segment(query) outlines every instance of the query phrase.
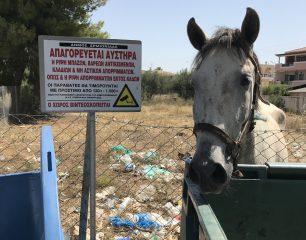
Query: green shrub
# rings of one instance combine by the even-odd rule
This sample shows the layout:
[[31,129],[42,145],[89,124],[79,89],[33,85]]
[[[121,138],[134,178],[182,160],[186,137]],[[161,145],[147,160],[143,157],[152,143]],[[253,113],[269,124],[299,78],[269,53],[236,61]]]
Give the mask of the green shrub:
[[275,94],[269,96],[269,101],[276,106],[283,109],[285,105],[285,100],[281,97],[283,96],[277,95],[273,95]]
[[269,97],[269,101],[276,106],[280,108],[284,109],[285,104],[285,100],[281,97],[289,95],[288,90],[288,85],[280,84],[274,84],[266,87],[262,90],[263,95],[268,95]]
[[288,94],[288,85],[280,84],[273,84],[263,88],[262,91],[263,95],[274,95],[287,96]]
[[96,187],[99,188],[103,188],[109,186],[112,182],[112,178],[106,175],[102,175],[98,177],[97,176],[96,183]]

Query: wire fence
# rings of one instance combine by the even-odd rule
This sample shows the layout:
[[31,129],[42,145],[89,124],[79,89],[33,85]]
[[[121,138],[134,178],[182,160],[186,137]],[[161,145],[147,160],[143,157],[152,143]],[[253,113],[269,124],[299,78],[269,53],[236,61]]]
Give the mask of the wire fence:
[[[182,184],[184,169],[184,163],[183,158],[193,154],[195,149],[195,140],[191,127],[167,127],[146,125],[145,123],[127,120],[121,121],[111,117],[105,117],[101,114],[96,114],[96,149],[97,171],[97,191],[96,195],[97,211],[97,239],[113,239],[120,236],[131,237],[131,239],[179,239]],[[0,132],[0,174],[38,170],[40,166],[40,132],[41,126],[46,125],[52,126],[57,162],[59,197],[61,209],[61,217],[63,228],[72,239],[77,239],[82,185],[82,179],[86,134],[86,114],[58,114],[54,116],[46,115],[31,116],[27,115],[11,115],[14,124],[9,124],[2,118]],[[306,162],[306,129],[283,131],[287,144],[290,162]],[[133,223],[149,217],[151,222],[149,227]],[[276,133],[271,131],[271,135]]]

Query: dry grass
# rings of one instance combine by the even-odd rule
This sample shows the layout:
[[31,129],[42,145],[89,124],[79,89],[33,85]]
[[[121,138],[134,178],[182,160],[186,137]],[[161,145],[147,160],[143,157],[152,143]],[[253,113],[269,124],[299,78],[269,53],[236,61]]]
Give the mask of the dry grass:
[[[149,125],[166,126],[179,126],[183,127],[187,126],[192,127],[193,125],[192,110],[192,100],[186,101],[180,98],[175,95],[157,95],[149,102],[143,102],[141,112],[131,113],[127,112],[119,113],[103,113],[104,116],[111,117],[115,117],[115,119],[128,120],[142,122]],[[286,112],[287,119],[286,124],[286,129],[293,129],[297,130],[306,128],[306,115],[302,115]]]
[[133,121],[142,122],[147,125],[164,126],[178,126],[182,127],[187,126],[193,126],[192,113],[192,106],[191,102],[182,100],[174,95],[173,96],[165,95],[156,96],[149,102],[143,102],[141,112],[136,112],[128,113],[130,112],[114,113],[103,113],[103,116],[109,117],[113,117],[117,120],[129,120]]
[[305,129],[306,127],[306,115],[299,115],[292,113],[286,113],[287,120],[286,123],[286,129]]

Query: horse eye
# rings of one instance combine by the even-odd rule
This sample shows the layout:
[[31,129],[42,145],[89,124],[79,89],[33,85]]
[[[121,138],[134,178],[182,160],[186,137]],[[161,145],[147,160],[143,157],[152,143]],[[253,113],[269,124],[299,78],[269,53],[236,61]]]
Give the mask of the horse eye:
[[251,82],[248,76],[246,75],[242,75],[240,81],[240,85],[244,87],[245,87],[249,86],[250,82]]

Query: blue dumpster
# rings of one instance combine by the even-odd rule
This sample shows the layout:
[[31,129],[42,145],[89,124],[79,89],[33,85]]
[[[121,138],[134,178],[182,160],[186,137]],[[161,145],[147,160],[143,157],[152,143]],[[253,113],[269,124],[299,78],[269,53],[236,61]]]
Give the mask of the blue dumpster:
[[41,169],[40,171],[0,175],[0,239],[7,240],[62,240],[64,239],[60,221],[56,168],[56,162],[51,127],[43,127],[41,131]]

